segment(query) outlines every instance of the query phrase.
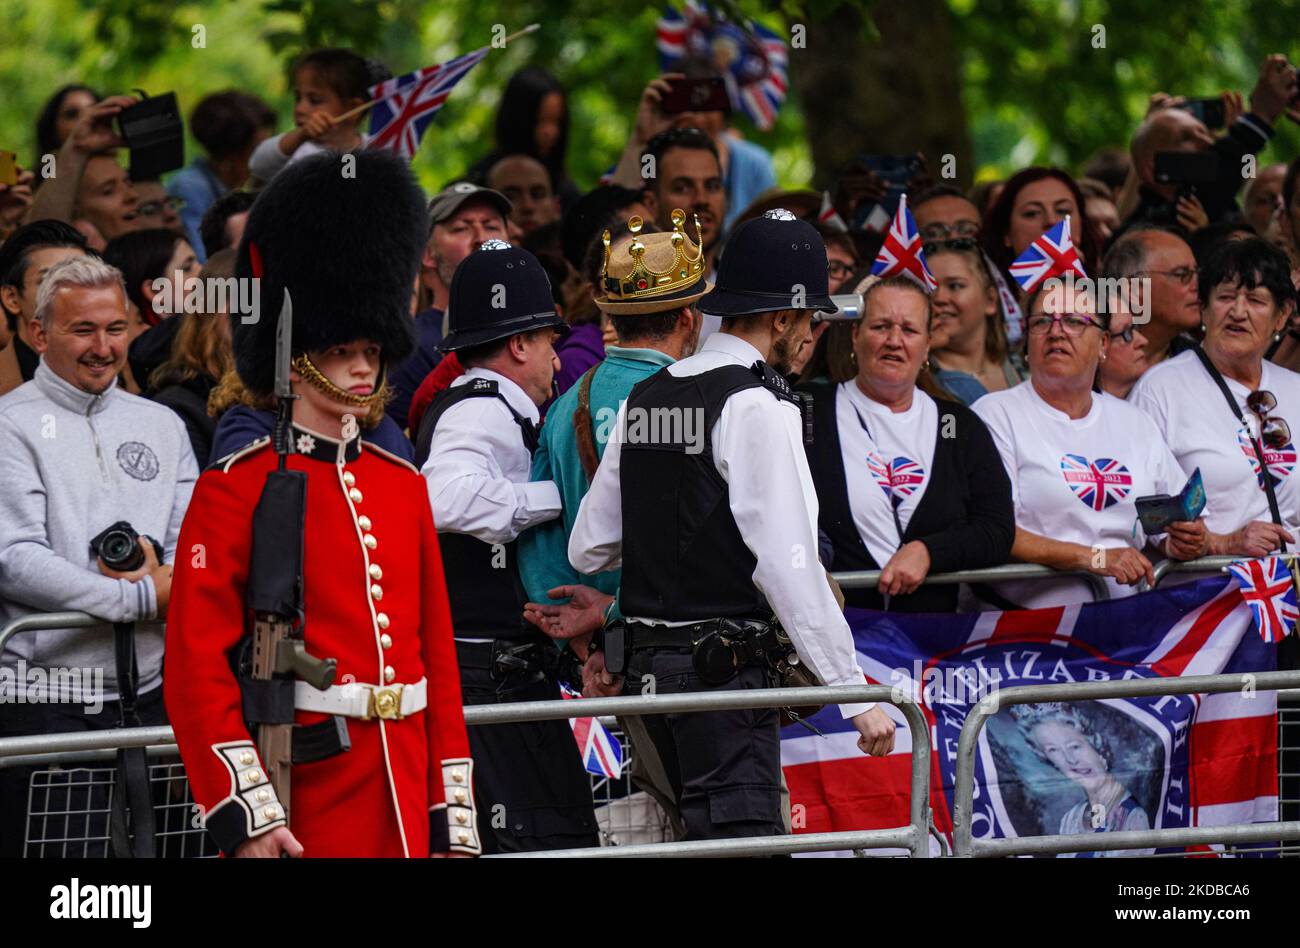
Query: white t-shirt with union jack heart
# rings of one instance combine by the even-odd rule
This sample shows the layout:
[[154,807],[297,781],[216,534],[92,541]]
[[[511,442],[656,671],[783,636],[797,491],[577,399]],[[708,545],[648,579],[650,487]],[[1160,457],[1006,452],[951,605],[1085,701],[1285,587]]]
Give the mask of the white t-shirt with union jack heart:
[[910,408],[898,413],[866,396],[853,379],[839,384],[836,395],[836,417],[846,475],[849,503],[859,533],[872,556],[882,568],[900,545],[898,525],[905,530],[925,491],[932,471],[938,431],[938,407],[930,396],[915,388]]
[[[1195,352],[1189,351],[1147,370],[1128,399],[1153,419],[1185,472],[1200,466],[1208,500],[1204,514],[1208,529],[1217,533],[1231,533],[1251,521],[1272,521],[1262,477],[1249,437]],[[1300,541],[1300,474],[1296,474],[1297,448],[1294,441],[1278,449],[1263,447],[1283,522],[1291,534]],[[1286,421],[1294,433],[1300,430],[1300,374],[1265,361],[1262,368],[1260,389],[1273,393],[1279,405],[1271,414]],[[1249,425],[1257,422],[1245,406],[1249,390],[1236,380],[1224,378]]]
[[[1011,389],[982,396],[972,407],[989,428],[1011,480],[1016,524],[1020,528],[1051,539],[1102,548],[1129,546],[1142,550],[1147,539],[1137,522],[1135,501],[1140,496],[1178,493],[1187,480],[1150,418],[1130,404],[1106,394],[1092,393],[1092,406],[1085,417],[1074,419],[1045,402],[1029,380]],[[1080,579],[1003,582],[995,588],[1004,597],[1026,608],[1092,601],[1090,587]],[[1137,589],[1107,580],[1112,599],[1133,594]]]

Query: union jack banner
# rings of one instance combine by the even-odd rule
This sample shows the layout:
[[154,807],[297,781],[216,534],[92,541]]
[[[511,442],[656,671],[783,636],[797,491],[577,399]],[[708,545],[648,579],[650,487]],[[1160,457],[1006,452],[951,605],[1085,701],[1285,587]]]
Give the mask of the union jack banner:
[[[968,816],[975,838],[984,839],[1263,822],[1279,819],[1277,692],[1237,690],[1229,693],[1003,705],[981,732],[976,745],[974,809]],[[935,830],[949,840],[953,834],[954,748],[971,708],[988,695],[1014,686],[1218,674],[1244,675],[1276,669],[1278,648],[1253,633],[1243,590],[1230,578],[1217,576],[1115,600],[1022,611],[920,614],[845,609],[860,665],[869,683],[894,688],[918,701],[929,726],[931,773],[930,798]],[[795,725],[783,729],[782,760],[791,798],[803,804],[805,820],[795,833],[882,829],[909,821],[912,735],[898,707],[879,705],[897,724],[895,748],[885,757],[862,754],[853,725],[830,706],[808,720],[819,732]],[[1110,788],[1100,821],[1093,799],[1102,781]],[[1238,846],[1241,855],[1266,853],[1271,843]]]
[[871,274],[882,278],[899,275],[909,278],[929,294],[937,288],[937,284],[926,263],[919,234],[913,217],[907,207],[905,192],[901,197],[892,223],[871,269]]
[[1279,557],[1269,557],[1261,560],[1238,561],[1228,567],[1229,572],[1237,581],[1243,598],[1250,607],[1255,627],[1265,643],[1280,642],[1292,632],[1300,615],[1295,587],[1288,563]]
[[[619,779],[622,773],[623,753],[621,743],[615,739],[596,717],[570,719],[570,724],[587,772],[612,779]],[[561,696],[565,699],[580,699],[581,695],[561,683]]]
[[1126,498],[1132,489],[1133,480],[1128,468],[1115,459],[1102,458],[1092,461],[1081,455],[1067,454],[1062,457],[1060,464],[1064,479],[1072,492],[1086,505],[1095,511],[1102,511]]
[[1061,222],[1035,240],[1010,266],[1010,273],[1025,293],[1031,292],[1047,279],[1071,273],[1080,278],[1087,276],[1071,238],[1070,219],[1068,214]]
[[708,4],[688,0],[681,12],[669,7],[658,22],[656,43],[662,72],[670,72],[685,57],[713,63],[722,73],[733,109],[741,111],[762,131],[770,130],[787,95],[787,47],[778,34],[756,23],[741,25],[729,22],[721,12],[713,10]]
[[455,59],[394,78],[370,87],[369,93],[376,102],[371,109],[368,149],[390,149],[408,160],[417,152],[423,134],[456,85],[490,51],[488,46]]

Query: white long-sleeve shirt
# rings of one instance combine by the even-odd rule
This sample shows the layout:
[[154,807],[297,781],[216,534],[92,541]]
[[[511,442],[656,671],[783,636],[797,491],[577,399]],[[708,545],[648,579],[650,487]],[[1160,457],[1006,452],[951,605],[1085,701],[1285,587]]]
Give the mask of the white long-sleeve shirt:
[[[857,663],[852,634],[833,595],[817,555],[818,503],[802,442],[802,420],[797,407],[758,387],[734,393],[725,403],[710,436],[715,467],[728,485],[729,506],[741,535],[757,562],[752,578],[795,645],[798,654],[827,686],[865,684],[865,676]],[[591,487],[581,504],[568,547],[569,562],[581,573],[591,574],[620,566],[623,536],[620,469],[626,407],[624,403]],[[727,365],[751,366],[763,357],[752,345],[733,335],[719,331],[707,339],[697,354],[664,368],[675,377],[690,377]],[[845,719],[871,709],[872,704],[841,705]],[[628,616],[630,621],[666,625],[661,618]]]
[[[512,542],[526,528],[556,518],[563,509],[558,489],[552,481],[530,482],[531,456],[523,442],[520,429],[505,404],[495,397],[476,397],[463,400],[446,410],[433,433],[429,457],[421,472],[426,479],[437,531],[467,534],[489,544]],[[538,408],[516,383],[489,368],[473,367],[453,382],[453,388],[482,378],[496,381],[500,392],[516,412],[536,424],[539,418]]]

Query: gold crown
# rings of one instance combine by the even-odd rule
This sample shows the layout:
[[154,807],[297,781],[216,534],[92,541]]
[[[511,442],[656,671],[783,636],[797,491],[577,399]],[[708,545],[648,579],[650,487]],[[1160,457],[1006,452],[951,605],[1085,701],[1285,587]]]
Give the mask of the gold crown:
[[[693,215],[697,240],[690,240],[684,230],[686,215],[681,209],[674,209],[670,216],[675,230],[670,234],[647,234],[644,242],[640,236],[643,220],[638,216],[631,217],[627,223],[633,239],[628,249],[631,266],[627,273],[611,275],[609,271],[611,260],[611,233],[607,228],[603,234],[604,256],[601,273],[603,287],[610,298],[623,300],[649,296],[659,296],[674,290],[695,285],[704,274],[705,267],[700,224],[697,216]],[[630,261],[625,259],[616,263],[621,270]],[[671,263],[663,265],[671,255]]]

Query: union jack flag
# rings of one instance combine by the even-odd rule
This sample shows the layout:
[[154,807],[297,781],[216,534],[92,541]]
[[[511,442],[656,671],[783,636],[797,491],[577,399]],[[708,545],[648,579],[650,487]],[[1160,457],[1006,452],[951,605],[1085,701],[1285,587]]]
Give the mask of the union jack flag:
[[451,60],[391,79],[370,87],[369,93],[376,102],[371,109],[368,148],[391,150],[410,160],[417,150],[424,132],[455,86],[490,51],[488,46]]
[[[1272,482],[1276,487],[1294,468],[1297,461],[1297,453],[1294,443],[1290,442],[1281,449],[1275,449],[1264,445],[1265,460]],[[1239,427],[1237,436],[1241,450],[1250,461],[1260,488],[1264,488],[1264,477],[1249,434],[1245,429]]]
[[1259,560],[1236,561],[1227,568],[1239,585],[1242,597],[1250,607],[1256,629],[1265,643],[1281,642],[1293,630],[1300,615],[1294,582],[1287,562],[1278,556]]
[[926,473],[919,463],[903,456],[899,456],[890,463],[890,497],[894,506],[898,507],[924,484]]
[[[619,779],[622,773],[623,753],[621,743],[615,739],[596,717],[570,718],[570,724],[587,772],[612,779]],[[563,699],[580,699],[580,695],[562,683],[560,689]]]
[[906,194],[902,194],[891,226],[870,271],[872,275],[882,277],[901,275],[910,279],[928,293],[936,290],[937,284],[926,263],[919,234],[913,217],[907,208]]
[[707,4],[688,0],[681,12],[669,7],[658,22],[656,43],[662,72],[671,72],[685,56],[713,63],[721,70],[733,108],[743,112],[762,131],[770,130],[787,95],[787,48],[779,35],[755,22],[744,25],[728,22],[723,13],[714,10]]
[[1125,499],[1132,490],[1133,480],[1128,468],[1115,459],[1102,458],[1092,461],[1081,455],[1067,454],[1062,457],[1060,464],[1064,479],[1072,492],[1086,505],[1095,511],[1102,511]]
[[867,468],[873,479],[880,487],[887,497],[891,495],[891,479],[889,463],[873,451],[867,454]]
[[1078,277],[1087,277],[1071,238],[1070,219],[1068,214],[1061,222],[1035,240],[1010,266],[1010,273],[1024,292],[1030,292],[1049,277],[1059,277],[1071,272]]

